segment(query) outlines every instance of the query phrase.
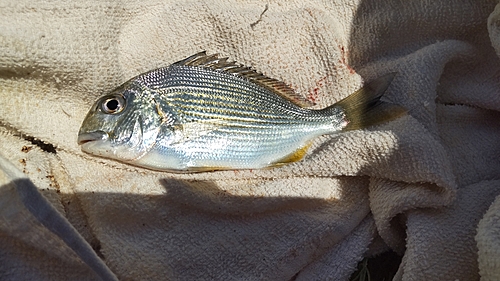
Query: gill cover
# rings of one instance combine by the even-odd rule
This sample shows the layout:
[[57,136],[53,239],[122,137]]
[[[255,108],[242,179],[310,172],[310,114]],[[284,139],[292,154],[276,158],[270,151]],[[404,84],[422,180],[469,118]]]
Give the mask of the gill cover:
[[82,150],[88,153],[103,157],[116,159],[124,161],[133,161],[145,155],[155,144],[162,118],[158,115],[157,106],[152,98],[140,94],[133,83],[126,83],[109,95],[103,97],[97,101],[87,115],[80,130],[78,138],[78,143],[82,146]]

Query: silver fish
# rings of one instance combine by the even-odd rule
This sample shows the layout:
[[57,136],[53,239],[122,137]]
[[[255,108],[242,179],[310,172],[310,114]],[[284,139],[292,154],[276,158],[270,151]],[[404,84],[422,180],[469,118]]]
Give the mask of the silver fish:
[[79,131],[78,142],[84,152],[155,170],[179,172],[237,169],[254,169],[279,166],[302,159],[313,139],[321,135],[334,134],[387,122],[404,114],[405,109],[379,100],[394,77],[394,73],[385,75],[368,84],[362,89],[333,105],[320,110],[306,109],[308,103],[282,82],[267,77],[249,68],[223,58],[202,52],[166,67],[156,69],[137,76],[98,100],[89,111]]

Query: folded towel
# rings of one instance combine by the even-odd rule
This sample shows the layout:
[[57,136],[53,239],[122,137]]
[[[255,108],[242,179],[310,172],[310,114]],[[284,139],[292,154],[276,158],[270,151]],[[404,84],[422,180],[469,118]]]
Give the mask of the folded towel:
[[[311,0],[279,2],[238,1],[233,3],[218,0],[194,1],[6,1],[0,5],[0,125],[0,238],[0,279],[21,280],[96,280],[254,280],[347,280],[361,259],[386,248],[369,246],[379,240],[404,257],[395,280],[493,279],[499,252],[490,250],[496,224],[485,223],[495,218],[496,201],[475,232],[479,221],[500,191],[499,125],[500,109],[499,10],[496,1],[411,1],[341,0],[331,4]],[[203,50],[229,57],[286,83],[321,109],[349,95],[368,81],[390,72],[398,72],[383,99],[406,107],[409,115],[374,128],[318,138],[302,161],[276,169],[231,171],[191,174],[175,174],[152,171],[84,154],[76,143],[76,134],[87,111],[98,97],[138,74],[176,61]]]

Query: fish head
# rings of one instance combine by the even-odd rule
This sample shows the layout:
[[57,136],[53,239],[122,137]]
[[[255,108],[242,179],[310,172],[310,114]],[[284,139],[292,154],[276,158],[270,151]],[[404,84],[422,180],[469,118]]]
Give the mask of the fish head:
[[101,157],[114,159],[126,162],[132,162],[144,156],[154,145],[156,141],[162,120],[162,116],[159,115],[158,106],[152,94],[146,89],[132,83],[126,83],[108,94],[98,99],[91,108],[84,120],[78,134],[78,143],[84,152]]

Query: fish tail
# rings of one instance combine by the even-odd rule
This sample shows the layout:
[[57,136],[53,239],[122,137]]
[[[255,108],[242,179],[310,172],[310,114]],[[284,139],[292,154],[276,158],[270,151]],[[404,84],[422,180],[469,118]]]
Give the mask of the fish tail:
[[395,119],[407,113],[407,110],[400,106],[382,101],[380,99],[385,92],[392,81],[396,73],[389,73],[372,81],[356,92],[338,102],[332,106],[338,106],[343,110],[347,124],[343,129],[343,131],[362,129],[368,127],[384,123]]

